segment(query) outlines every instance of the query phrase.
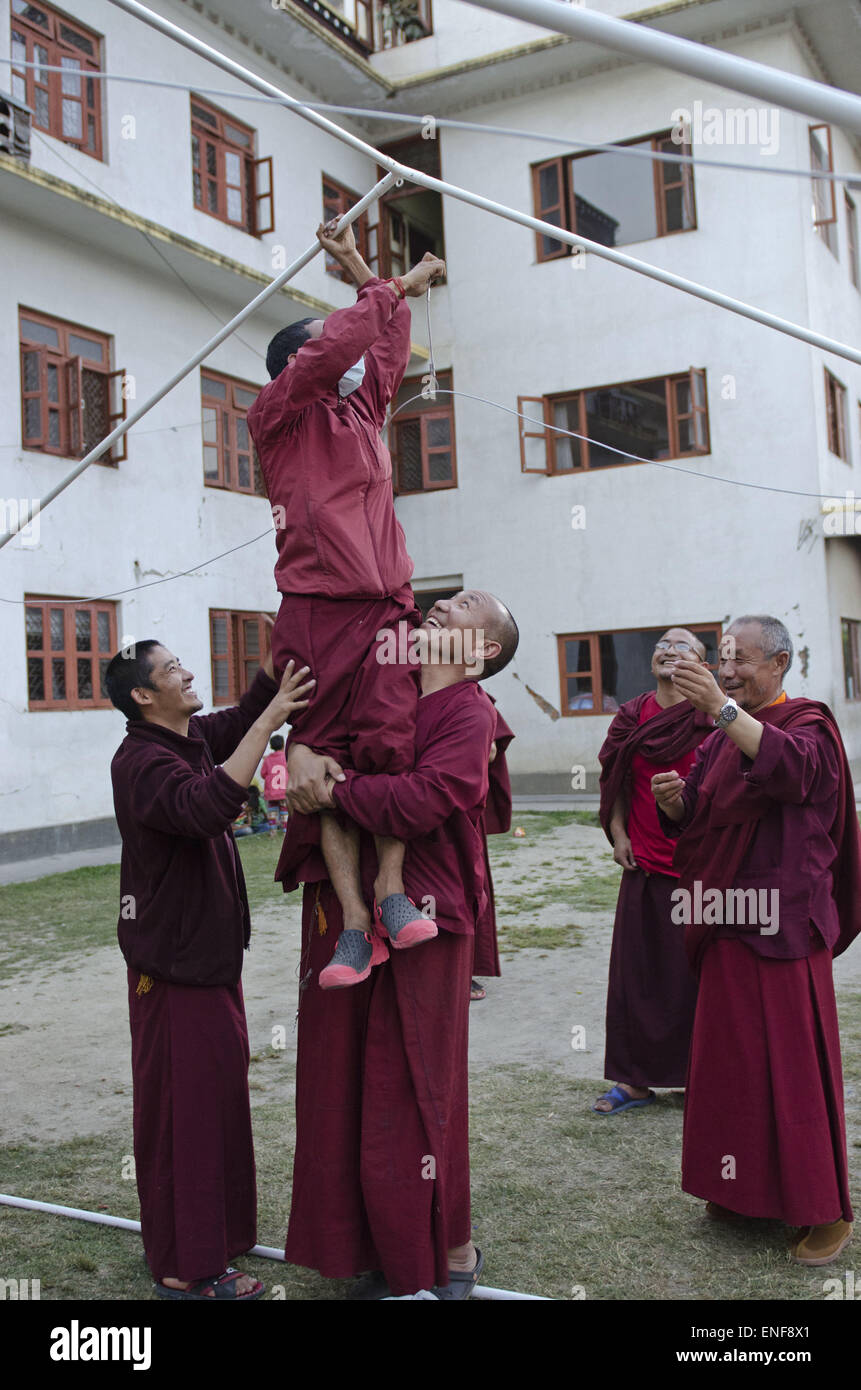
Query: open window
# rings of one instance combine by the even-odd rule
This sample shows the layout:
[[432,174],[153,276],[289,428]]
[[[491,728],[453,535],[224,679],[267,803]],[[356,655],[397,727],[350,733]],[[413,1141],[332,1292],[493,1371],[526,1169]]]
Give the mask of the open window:
[[[111,370],[111,339],[105,334],[31,310],[19,310],[21,377],[22,447],[70,458],[82,458],[126,417],[126,402],[123,390],[124,370]],[[97,462],[114,465],[126,458],[126,434]]]

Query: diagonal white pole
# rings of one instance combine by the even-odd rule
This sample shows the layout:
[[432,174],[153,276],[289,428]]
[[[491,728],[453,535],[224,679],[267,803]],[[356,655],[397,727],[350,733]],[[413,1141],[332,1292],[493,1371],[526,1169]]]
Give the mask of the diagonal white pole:
[[641,24],[601,14],[580,5],[562,3],[558,0],[466,0],[483,9],[503,13],[551,31],[562,33],[625,53],[636,59],[667,67],[792,110],[861,134],[861,97],[821,83]]
[[[0,538],[0,549],[6,544],[67,487],[92,463],[99,458],[144,415],[197,366],[207,358],[213,350],[319,253],[321,248],[317,241],[272,281],[212,337],[160,387],[79,461],[71,471],[61,480],[4,534]],[[388,174],[339,220],[339,231],[350,224],[397,181],[395,175]]]
[[[279,98],[285,107],[368,157],[400,178],[479,208],[562,242],[584,249],[602,258],[757,322],[861,365],[860,350],[664,269],[639,260],[616,249],[604,246],[400,163],[314,110],[293,99],[289,94],[208,44],[152,11],[137,0],[110,0],[114,5],[134,15],[263,93]],[[566,7],[558,0],[549,1],[563,13]]]

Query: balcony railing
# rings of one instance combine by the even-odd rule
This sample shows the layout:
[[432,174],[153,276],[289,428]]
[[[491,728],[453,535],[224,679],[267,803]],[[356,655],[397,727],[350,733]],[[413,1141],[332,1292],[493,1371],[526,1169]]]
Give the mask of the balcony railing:
[[327,5],[321,0],[290,0],[312,15],[321,23],[361,53],[366,54],[402,45],[429,36],[432,32],[431,0],[331,0]]

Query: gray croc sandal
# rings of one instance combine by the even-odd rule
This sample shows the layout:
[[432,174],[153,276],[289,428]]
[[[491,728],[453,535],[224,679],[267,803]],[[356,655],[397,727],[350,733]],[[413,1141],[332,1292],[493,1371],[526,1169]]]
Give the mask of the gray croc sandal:
[[438,929],[436,923],[422,913],[412,901],[405,894],[391,894],[379,904],[375,904],[375,911],[377,922],[395,949],[404,949],[417,945],[438,935]]
[[446,1286],[434,1286],[431,1292],[434,1297],[441,1301],[467,1300],[471,1297],[484,1267],[484,1258],[482,1252],[476,1248],[476,1262],[473,1270],[468,1272],[454,1271],[449,1272],[450,1283]]
[[346,1296],[348,1301],[376,1301],[390,1297],[391,1291],[382,1271],[370,1271],[361,1275],[349,1289]]

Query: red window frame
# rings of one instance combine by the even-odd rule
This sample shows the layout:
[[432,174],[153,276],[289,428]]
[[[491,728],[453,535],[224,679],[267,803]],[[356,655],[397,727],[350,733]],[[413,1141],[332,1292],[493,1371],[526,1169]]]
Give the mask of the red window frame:
[[844,191],[847,231],[847,245],[850,279],[856,289],[861,289],[861,267],[859,267],[859,246],[857,205],[846,189]]
[[[411,401],[411,397],[419,396],[422,390],[423,377],[410,377],[403,380],[394,404],[396,410],[400,401],[412,402],[389,422],[389,444],[392,460],[393,488],[397,496],[417,495],[427,492],[457,487],[457,471],[454,405],[452,395],[438,394],[436,401],[428,397]],[[400,469],[401,451],[401,435],[405,427],[414,426],[418,423],[420,431],[422,482],[421,488],[408,488],[401,485]],[[447,480],[431,479],[431,462],[442,454],[451,454],[451,476]],[[431,424],[444,419],[449,425],[449,443],[436,445],[430,443]],[[449,391],[453,389],[451,371],[437,372],[437,381],[441,390]]]
[[[32,126],[102,161],[102,103],[100,79],[86,74],[98,72],[102,65],[102,38],[98,33],[39,0],[35,3],[12,0],[11,10],[12,58],[12,96],[32,108]],[[79,109],[80,134],[76,135],[63,132],[63,117],[71,115]],[[67,72],[47,71],[41,67],[23,67],[24,62],[41,64],[46,68],[66,68]]]
[[844,698],[849,702],[861,702],[861,621],[841,617],[841,631],[844,671]]
[[[110,335],[19,305],[19,328],[21,379],[22,448],[69,458],[81,458],[127,417],[123,369],[111,370],[112,342]],[[111,467],[127,458],[125,434],[96,462]],[[102,392],[101,411],[106,428],[89,427],[88,409]],[[100,347],[101,355],[87,355],[87,343]]]
[[846,387],[825,367],[825,382],[828,446],[830,451],[846,462],[850,462],[848,444],[847,413],[847,396]]
[[[361,195],[323,173],[322,181],[323,222],[341,217],[360,200]],[[369,233],[367,213],[365,212],[352,224],[358,252],[367,263],[369,260]],[[327,251],[325,255],[325,267],[327,273],[347,283],[352,284],[352,278]]]
[[[28,710],[35,711],[112,708],[111,701],[102,691],[101,681],[106,668],[117,649],[117,604],[109,601],[87,602],[42,595],[25,595],[25,648],[28,676]],[[33,697],[31,663],[41,662],[44,698]],[[81,664],[89,661],[92,697],[80,697]],[[89,622],[89,644],[79,647],[78,615],[87,615]],[[54,663],[62,665],[64,695],[54,695]],[[31,633],[28,628],[36,611],[40,613],[41,642],[30,641],[37,636],[35,628]],[[99,623],[99,615],[107,615],[106,623]],[[100,638],[107,628],[104,643]]]
[[[562,716],[569,718],[600,715],[607,717],[616,711],[603,709],[604,695],[602,682],[600,641],[602,637],[614,637],[634,633],[652,631],[649,627],[561,634],[557,636],[557,655],[559,671],[560,707]],[[567,685],[568,679],[587,678],[591,681],[592,708],[570,709]],[[568,642],[589,643],[589,666],[575,671],[567,669],[566,646]],[[678,624],[694,634],[705,632],[716,632],[719,649],[722,633],[722,626],[720,622]]]
[[[406,181],[401,187],[389,190],[376,204],[378,221],[369,224],[367,264],[383,279],[403,274],[410,268],[408,221],[410,217],[397,204],[407,201],[424,190]],[[441,149],[438,131],[435,139],[425,140],[419,135],[408,136],[381,146],[382,152],[413,168],[437,178],[441,178]],[[439,199],[441,231],[438,255],[444,259],[444,203],[440,194]],[[382,179],[386,171],[382,166],[378,166],[378,178]],[[446,284],[444,278],[436,285]]]
[[[518,396],[518,428],[522,472],[559,476],[590,471],[589,445],[584,438],[579,441],[579,465],[573,469],[559,468],[557,460],[557,443],[560,437],[553,428],[553,406],[569,401],[575,404],[578,417],[576,434],[588,436],[586,398],[590,392],[637,386],[663,380],[668,423],[670,449],[667,458],[700,457],[710,453],[707,382],[705,370],[691,367],[687,372],[662,378],[653,378],[632,382],[611,383],[541,397]],[[684,421],[691,421],[691,435],[702,438],[702,444],[686,449],[681,448],[681,427]],[[679,410],[679,389],[685,385],[690,393],[690,409]],[[527,444],[528,440],[543,440],[543,452],[539,450],[537,463]],[[618,467],[637,465],[638,459],[620,459]],[[532,422],[538,423],[539,412],[545,428],[529,428]]]
[[[266,618],[274,621],[276,614],[265,615],[258,611],[210,609],[210,629],[212,700],[214,706],[235,705],[250,686],[259,667],[268,653],[270,626]],[[223,622],[223,627],[219,632],[215,625]]]
[[[267,494],[261,469],[247,423],[247,413],[262,388],[255,384],[201,367],[202,446],[205,486],[266,498]],[[250,482],[246,486],[240,479],[241,460],[248,460]]]
[[[205,99],[191,94],[191,139],[193,202],[197,209],[221,221],[260,237],[274,230],[274,193],[272,156],[257,158],[255,154],[256,131]],[[231,192],[239,194],[238,215],[232,215],[229,202]]]
[[[548,221],[564,230],[577,233],[574,166],[576,161],[591,157],[596,152],[584,151],[580,153],[539,161],[531,166],[534,215],[541,220]],[[682,164],[680,179],[669,180],[669,165],[661,160],[652,160],[652,168],[656,226],[655,238],[673,236],[697,229],[693,164]],[[619,148],[651,142],[654,153],[673,153],[665,148],[669,144],[682,155],[690,157],[693,149],[687,139],[679,145],[672,141],[672,129],[616,142]],[[541,263],[571,255],[574,249],[570,244],[556,241],[544,233],[536,233],[537,262]],[[668,229],[667,196],[677,188],[682,188],[690,222],[690,226]],[[545,201],[541,192],[541,174],[552,169],[555,174],[555,195]]]

